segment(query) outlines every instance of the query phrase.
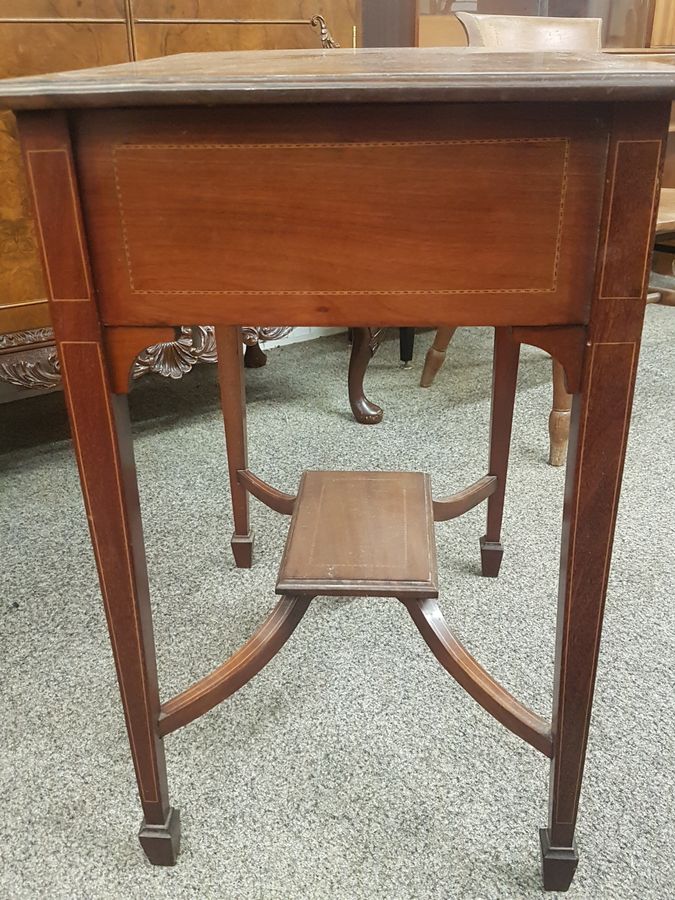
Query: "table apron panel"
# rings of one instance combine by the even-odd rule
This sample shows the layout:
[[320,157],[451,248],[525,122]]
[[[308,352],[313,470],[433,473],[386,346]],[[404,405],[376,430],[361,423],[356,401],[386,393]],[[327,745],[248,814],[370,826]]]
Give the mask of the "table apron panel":
[[437,105],[426,107],[347,107],[192,110],[141,110],[80,113],[76,122],[77,157],[100,310],[106,324],[240,323],[329,324],[559,324],[587,322],[607,156],[608,114],[595,104],[555,105],[544,119],[529,105]]

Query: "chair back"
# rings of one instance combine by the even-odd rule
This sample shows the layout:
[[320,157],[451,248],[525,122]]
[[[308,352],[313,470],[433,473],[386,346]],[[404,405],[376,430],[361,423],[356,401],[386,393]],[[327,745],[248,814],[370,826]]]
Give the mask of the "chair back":
[[483,47],[495,50],[506,50],[515,52],[553,50],[564,52],[599,52],[601,48],[601,32],[602,20],[598,18],[569,18],[475,14],[457,11],[456,16],[466,30],[469,47]]

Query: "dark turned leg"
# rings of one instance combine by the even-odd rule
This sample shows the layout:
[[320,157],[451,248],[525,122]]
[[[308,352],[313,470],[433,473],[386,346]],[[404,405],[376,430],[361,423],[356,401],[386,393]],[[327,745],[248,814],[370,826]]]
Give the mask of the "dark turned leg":
[[265,366],[267,362],[267,356],[258,343],[246,346],[244,358],[244,366],[247,368],[260,368]]
[[409,327],[400,327],[399,333],[400,360],[404,368],[410,368],[410,364],[413,358],[414,350],[415,328]]
[[549,418],[549,431],[550,441],[549,464],[556,467],[563,466],[566,460],[569,435],[572,397],[567,391],[565,383],[565,374],[562,365],[553,358],[552,363],[553,387],[553,401],[552,408]]
[[253,536],[250,525],[248,492],[238,479],[237,472],[248,467],[247,454],[245,386],[243,375],[243,359],[241,329],[235,326],[218,326],[215,330],[218,359],[218,369],[221,404],[225,431],[229,476],[235,528],[231,544],[236,566],[240,568],[250,568],[252,564]]
[[437,329],[432,346],[429,349],[426,355],[423,370],[420,381],[420,387],[430,387],[433,383],[436,376],[442,367],[445,361],[447,348],[457,328],[453,327],[442,326]]
[[82,222],[67,123],[64,114],[55,113],[48,116],[25,116],[22,122],[22,137],[50,294],[50,311],[56,338],[74,446],[97,566],[136,777],[144,815],[142,846],[152,864],[174,865],[179,847],[179,818],[169,803],[163,743],[158,730],[160,708],[151,613],[138,492],[126,395],[111,392],[111,379],[86,253],[81,240]]
[[373,331],[368,328],[354,328],[352,334],[352,343],[348,379],[349,401],[355,419],[361,424],[377,424],[382,420],[383,410],[378,406],[367,399],[364,392],[364,376],[374,351],[371,343]]
[[500,541],[508,465],[520,346],[513,338],[509,328],[495,328],[489,463],[489,474],[497,477],[497,488],[488,500],[486,534],[480,539],[482,575],[489,577],[497,577],[503,556],[503,547]]

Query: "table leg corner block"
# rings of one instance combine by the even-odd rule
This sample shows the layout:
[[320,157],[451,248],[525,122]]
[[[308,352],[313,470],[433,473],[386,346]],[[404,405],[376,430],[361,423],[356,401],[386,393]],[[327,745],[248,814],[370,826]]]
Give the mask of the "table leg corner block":
[[542,868],[544,890],[551,891],[565,892],[569,889],[577,867],[579,859],[576,847],[555,847],[550,844],[549,829],[541,828],[539,832],[540,837]]
[[171,807],[165,822],[160,825],[148,824],[143,820],[139,833],[139,840],[147,858],[151,864],[159,866],[172,866],[176,864],[180,848],[180,810]]

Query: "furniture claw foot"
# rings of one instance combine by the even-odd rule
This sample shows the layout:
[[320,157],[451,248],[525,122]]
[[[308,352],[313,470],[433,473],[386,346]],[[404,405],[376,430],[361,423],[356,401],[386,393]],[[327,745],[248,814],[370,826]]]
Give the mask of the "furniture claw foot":
[[541,828],[539,832],[540,837],[542,868],[544,890],[551,891],[565,892],[569,889],[577,867],[579,858],[575,847],[557,847],[550,845],[549,828]]
[[502,543],[489,541],[483,536],[480,540],[481,566],[481,572],[484,577],[496,578],[499,574],[501,564],[504,552]]
[[161,866],[175,866],[180,849],[180,810],[170,807],[169,813],[165,822],[160,825],[148,824],[143,820],[139,833],[139,840],[147,858],[152,865]]

